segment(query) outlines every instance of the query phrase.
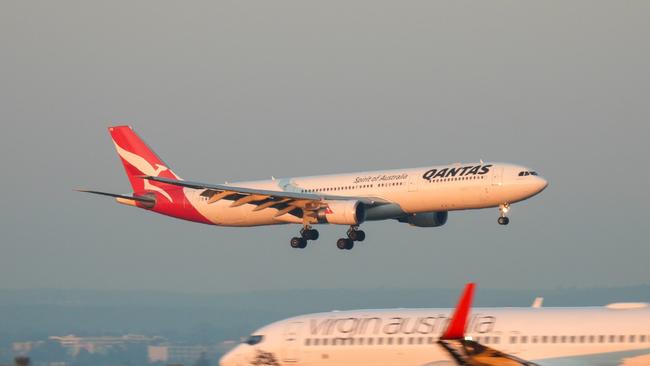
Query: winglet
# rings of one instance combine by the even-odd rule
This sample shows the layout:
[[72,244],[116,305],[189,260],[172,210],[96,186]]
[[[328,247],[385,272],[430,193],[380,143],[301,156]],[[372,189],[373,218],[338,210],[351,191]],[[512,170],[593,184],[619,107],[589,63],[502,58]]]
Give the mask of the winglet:
[[464,339],[465,330],[467,326],[473,298],[475,286],[475,283],[468,283],[465,287],[448,325],[440,339],[445,340]]

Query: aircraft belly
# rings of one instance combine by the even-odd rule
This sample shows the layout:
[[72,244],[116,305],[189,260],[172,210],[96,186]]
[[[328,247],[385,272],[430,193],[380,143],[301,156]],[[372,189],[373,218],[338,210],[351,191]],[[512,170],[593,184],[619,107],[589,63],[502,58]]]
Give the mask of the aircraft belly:
[[[359,349],[355,347],[330,349],[331,352],[323,351],[316,354],[311,354],[305,362],[301,362],[301,366],[305,366],[308,362],[310,366],[335,366],[344,365],[367,366],[418,366],[429,365],[433,362],[448,362],[452,360],[447,357],[432,350],[430,347],[419,345],[416,347],[407,347],[405,348],[395,347],[367,346],[372,347],[372,351],[363,348]],[[322,357],[327,354],[327,358]]]

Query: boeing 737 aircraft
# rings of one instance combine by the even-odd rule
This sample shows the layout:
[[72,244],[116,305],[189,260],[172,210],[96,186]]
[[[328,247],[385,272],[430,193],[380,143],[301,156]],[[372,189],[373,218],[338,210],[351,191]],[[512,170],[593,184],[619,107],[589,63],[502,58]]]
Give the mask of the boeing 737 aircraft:
[[470,306],[474,287],[471,283],[466,289],[451,319],[451,309],[407,309],[339,311],[298,316],[274,323],[257,330],[222,358],[219,366],[335,366],[344,365],[367,366],[492,366],[612,366],[616,365],[635,366],[647,365],[650,354],[650,310],[645,303],[616,303],[601,307],[551,308],[536,307],[526,308],[482,308],[471,311]]
[[356,241],[363,241],[366,233],[358,228],[364,221],[392,219],[418,227],[436,227],[446,224],[449,211],[498,207],[500,212],[498,223],[505,226],[510,222],[507,213],[511,204],[527,199],[541,192],[547,185],[547,181],[529,168],[510,164],[485,162],[419,168],[277,179],[221,184],[209,184],[185,181],[179,178],[135,133],[130,126],[109,127],[109,131],[134,192],[126,195],[84,190],[86,192],[115,197],[118,203],[134,206],[177,218],[207,224],[227,226],[255,226],[293,223],[302,225],[300,235],[292,238],[289,243],[295,248],[305,248],[308,240],[318,240],[319,234],[312,224],[335,224],[349,226],[347,236],[336,241],[339,249],[351,249]]

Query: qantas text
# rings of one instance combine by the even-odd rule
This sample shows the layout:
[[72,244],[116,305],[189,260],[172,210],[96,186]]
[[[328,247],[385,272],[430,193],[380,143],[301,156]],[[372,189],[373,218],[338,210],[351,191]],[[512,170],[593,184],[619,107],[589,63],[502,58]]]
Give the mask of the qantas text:
[[487,174],[492,166],[491,163],[487,165],[469,166],[461,167],[437,169],[432,169],[425,172],[422,177],[423,178],[430,181],[436,178],[443,178],[459,176],[476,175],[482,175]]

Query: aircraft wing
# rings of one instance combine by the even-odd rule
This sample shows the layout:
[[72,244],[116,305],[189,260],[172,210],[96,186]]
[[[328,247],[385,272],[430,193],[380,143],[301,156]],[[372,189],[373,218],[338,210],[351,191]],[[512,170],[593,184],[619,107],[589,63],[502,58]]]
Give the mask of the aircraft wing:
[[234,201],[230,207],[236,207],[245,204],[253,204],[257,205],[255,211],[273,207],[280,210],[275,216],[280,216],[284,214],[289,213],[296,209],[300,209],[306,211],[313,211],[327,206],[326,201],[356,200],[368,206],[376,206],[391,203],[380,198],[366,197],[357,197],[315,194],[311,193],[267,190],[261,189],[240,187],[228,185],[212,184],[201,183],[151,176],[143,176],[140,178],[153,181],[184,187],[196,189],[204,189],[203,196],[208,197],[209,204],[222,200],[227,200]]
[[465,332],[467,325],[472,302],[475,284],[471,283],[466,286],[452,317],[446,329],[438,342],[438,343],[454,360],[460,366],[539,366],[538,364],[527,361],[486,346],[474,341],[465,338]]

